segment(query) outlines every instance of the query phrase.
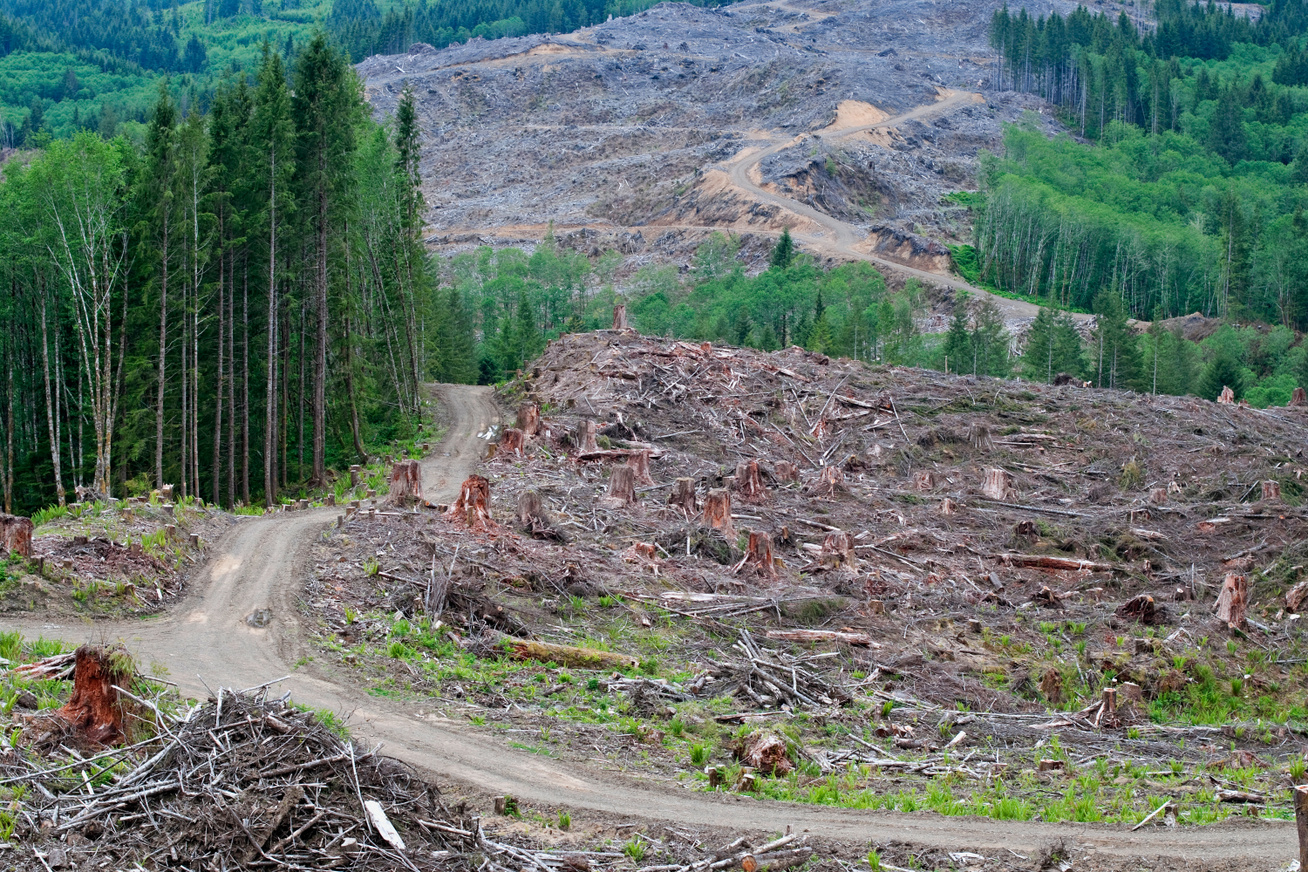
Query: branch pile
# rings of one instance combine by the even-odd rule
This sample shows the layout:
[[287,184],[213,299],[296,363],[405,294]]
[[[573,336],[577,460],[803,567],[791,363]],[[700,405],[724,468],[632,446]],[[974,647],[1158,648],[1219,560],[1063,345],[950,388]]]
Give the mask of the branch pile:
[[847,692],[828,683],[808,668],[814,661],[836,656],[829,653],[798,657],[779,651],[760,647],[747,630],[742,629],[739,637],[732,647],[741,657],[714,663],[687,688],[697,694],[707,693],[712,696],[730,694],[753,703],[761,708],[780,708],[784,706],[811,708],[848,703],[852,698]]

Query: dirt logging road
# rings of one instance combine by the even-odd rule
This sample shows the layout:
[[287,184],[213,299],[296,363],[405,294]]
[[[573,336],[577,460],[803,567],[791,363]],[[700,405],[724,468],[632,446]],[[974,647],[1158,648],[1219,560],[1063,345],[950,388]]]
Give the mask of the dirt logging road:
[[[163,671],[187,693],[203,697],[220,686],[245,690],[287,676],[278,686],[299,703],[342,713],[360,743],[382,742],[385,752],[418,766],[440,781],[477,793],[510,793],[528,806],[565,808],[581,821],[588,817],[693,825],[756,833],[779,832],[790,826],[821,839],[857,844],[897,841],[938,849],[1033,853],[1062,839],[1113,863],[1168,858],[1180,869],[1193,864],[1251,869],[1279,868],[1296,852],[1295,828],[1289,823],[1226,824],[1197,828],[1156,828],[1133,833],[1116,826],[991,821],[983,818],[876,812],[762,801],[740,795],[696,792],[676,783],[644,781],[512,749],[485,730],[424,714],[416,707],[372,696],[352,678],[319,665],[301,630],[296,603],[302,594],[310,546],[336,518],[333,509],[242,519],[213,549],[207,564],[192,576],[189,593],[170,614],[152,620],[79,626],[5,621],[6,627],[75,643],[122,640],[147,670]],[[449,432],[423,466],[425,495],[433,501],[450,501],[485,453],[484,434],[501,418],[490,388],[440,385],[436,390]],[[249,626],[245,617],[265,607],[273,613],[266,627]]]

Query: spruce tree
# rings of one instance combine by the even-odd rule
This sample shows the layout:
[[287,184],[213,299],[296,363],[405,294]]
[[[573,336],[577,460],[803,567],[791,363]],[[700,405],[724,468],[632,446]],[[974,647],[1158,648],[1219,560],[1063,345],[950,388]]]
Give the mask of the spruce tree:
[[1213,357],[1204,368],[1196,388],[1198,396],[1211,400],[1216,400],[1224,387],[1229,387],[1233,392],[1237,400],[1244,396],[1244,380],[1239,362],[1223,345],[1218,347]]
[[964,373],[971,370],[973,359],[972,338],[969,329],[966,300],[961,293],[956,301],[950,327],[943,345],[943,364],[947,371],[953,373]]
[[1102,388],[1127,389],[1136,387],[1140,374],[1140,359],[1137,337],[1127,324],[1128,318],[1124,301],[1115,290],[1103,290],[1094,299],[1094,308],[1097,318],[1093,344],[1095,385]]
[[795,247],[787,226],[783,231],[772,251],[770,259],[770,269],[785,270],[792,264],[795,256]]

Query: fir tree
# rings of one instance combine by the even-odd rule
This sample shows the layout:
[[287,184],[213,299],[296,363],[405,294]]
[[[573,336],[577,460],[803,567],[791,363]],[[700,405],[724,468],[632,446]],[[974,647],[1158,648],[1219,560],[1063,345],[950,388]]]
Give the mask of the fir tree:
[[783,231],[772,251],[770,259],[770,269],[784,270],[791,266],[795,256],[795,247],[787,226]]

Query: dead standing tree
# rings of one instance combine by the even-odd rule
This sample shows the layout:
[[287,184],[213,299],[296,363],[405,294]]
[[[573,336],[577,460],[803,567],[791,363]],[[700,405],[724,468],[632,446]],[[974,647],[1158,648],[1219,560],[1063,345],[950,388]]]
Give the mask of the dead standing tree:
[[447,512],[447,517],[460,520],[473,530],[494,528],[495,524],[489,511],[490,491],[488,480],[480,475],[471,475],[462,485],[458,499]]
[[395,463],[392,468],[387,503],[394,506],[406,506],[424,502],[422,484],[421,467],[417,460],[406,460]]
[[33,522],[27,518],[5,514],[0,514],[0,555],[7,555],[11,553],[16,553],[21,557],[29,559],[32,555],[32,535],[34,528]]

